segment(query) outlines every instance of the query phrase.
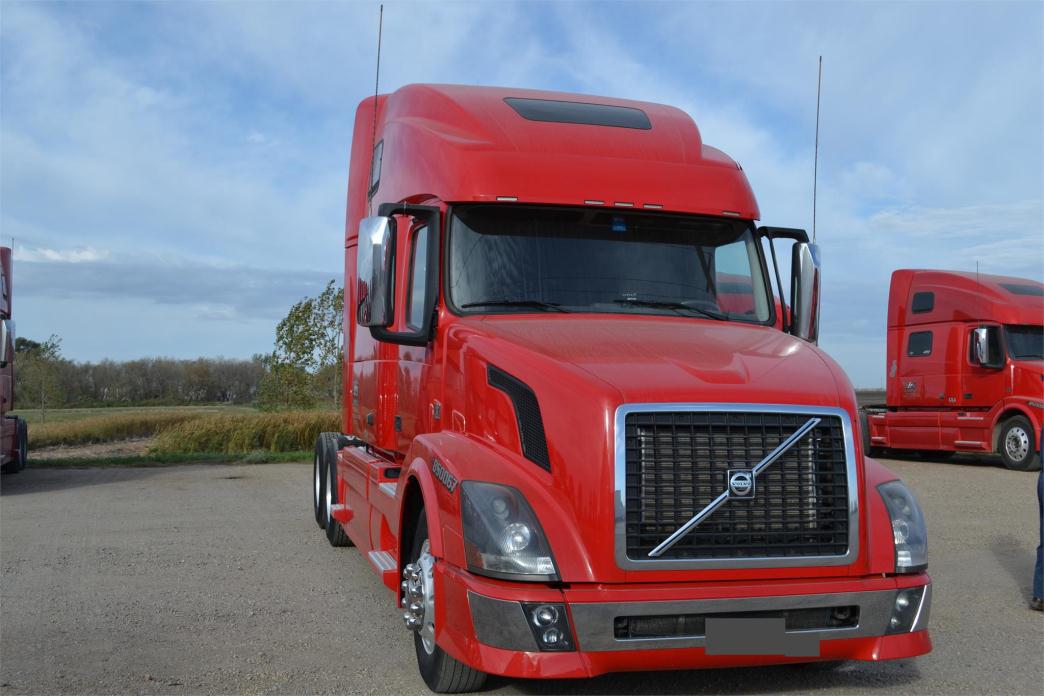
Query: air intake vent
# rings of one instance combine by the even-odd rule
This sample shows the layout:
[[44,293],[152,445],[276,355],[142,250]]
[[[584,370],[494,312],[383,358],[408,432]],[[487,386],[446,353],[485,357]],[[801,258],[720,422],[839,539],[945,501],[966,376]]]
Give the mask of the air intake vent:
[[551,470],[545,434],[539,404],[533,391],[523,382],[494,366],[488,365],[488,383],[493,387],[506,393],[512,401],[516,416],[523,455],[528,459],[548,471]]

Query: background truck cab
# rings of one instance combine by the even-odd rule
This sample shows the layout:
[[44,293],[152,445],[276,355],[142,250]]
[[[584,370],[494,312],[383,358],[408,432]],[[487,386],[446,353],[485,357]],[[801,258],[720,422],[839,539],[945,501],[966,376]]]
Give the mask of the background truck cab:
[[27,423],[22,419],[8,414],[14,407],[14,379],[15,333],[12,317],[13,300],[12,249],[8,247],[0,247],[0,470],[4,473],[18,473],[27,465]]
[[1040,467],[1038,452],[1044,403],[1044,286],[1040,282],[1011,277],[945,271],[897,270],[892,275],[889,297],[887,351],[887,405],[867,408],[869,447],[946,453],[963,452],[999,453],[1007,467],[1025,470]]
[[[841,369],[818,346],[820,282],[819,253],[802,230],[757,226],[758,207],[741,166],[705,143],[690,116],[670,106],[599,97],[488,87],[410,85],[359,104],[352,147],[345,240],[345,387],[343,431],[319,437],[313,471],[313,513],[333,546],[356,545],[392,592],[413,635],[420,674],[434,691],[475,690],[488,673],[520,677],[586,677],[614,671],[909,657],[931,650],[927,626],[931,595],[924,521],[914,497],[890,471],[863,456],[854,391]],[[791,244],[791,288],[785,299],[774,243]]]

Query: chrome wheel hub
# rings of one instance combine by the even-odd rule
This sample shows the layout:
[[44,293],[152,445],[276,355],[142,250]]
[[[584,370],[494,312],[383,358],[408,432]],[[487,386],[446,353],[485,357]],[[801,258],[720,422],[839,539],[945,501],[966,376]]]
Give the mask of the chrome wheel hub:
[[1005,441],[1005,449],[1008,456],[1013,460],[1020,461],[1027,456],[1030,447],[1028,434],[1020,427],[1013,427],[1007,434]]
[[403,580],[400,586],[403,596],[401,602],[404,609],[403,620],[408,629],[418,634],[426,652],[431,655],[435,649],[434,608],[434,592],[433,571],[435,559],[431,554],[429,541],[425,540],[417,560],[407,565],[403,571]]

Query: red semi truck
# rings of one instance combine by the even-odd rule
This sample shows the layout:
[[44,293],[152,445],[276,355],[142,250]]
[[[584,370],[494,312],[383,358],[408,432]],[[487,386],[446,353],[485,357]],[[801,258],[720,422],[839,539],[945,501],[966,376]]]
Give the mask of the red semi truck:
[[16,473],[24,469],[27,463],[27,426],[25,421],[17,417],[8,415],[14,407],[14,349],[15,335],[12,317],[12,250],[8,247],[0,247],[0,470],[4,473]]
[[886,405],[868,407],[864,414],[865,449],[889,448],[939,456],[958,452],[998,453],[1009,468],[1020,470],[1039,469],[1039,438],[1044,420],[1044,284],[1021,278],[960,272],[904,269],[895,271],[891,278],[888,315]]
[[[820,286],[819,253],[802,230],[756,226],[759,209],[740,165],[703,142],[689,115],[660,104],[538,91],[439,85],[412,85],[362,101],[357,110],[348,184],[345,248],[345,377],[342,433],[323,433],[316,444],[313,493],[314,517],[333,546],[355,545],[396,598],[413,638],[420,672],[432,691],[453,692],[478,688],[486,674],[533,678],[589,677],[607,672],[912,657],[932,649],[927,627],[931,594],[923,516],[911,492],[886,468],[863,455],[854,390],[839,366],[817,346]],[[783,298],[772,240],[793,244],[790,298]]]

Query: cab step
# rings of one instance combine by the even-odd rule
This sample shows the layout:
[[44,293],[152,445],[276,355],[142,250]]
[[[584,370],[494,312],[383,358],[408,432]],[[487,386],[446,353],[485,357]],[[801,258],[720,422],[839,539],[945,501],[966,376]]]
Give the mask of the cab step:
[[389,589],[398,590],[399,580],[398,564],[396,558],[389,551],[380,550],[378,551],[371,551],[367,554],[369,562],[374,569],[381,577],[382,581]]

